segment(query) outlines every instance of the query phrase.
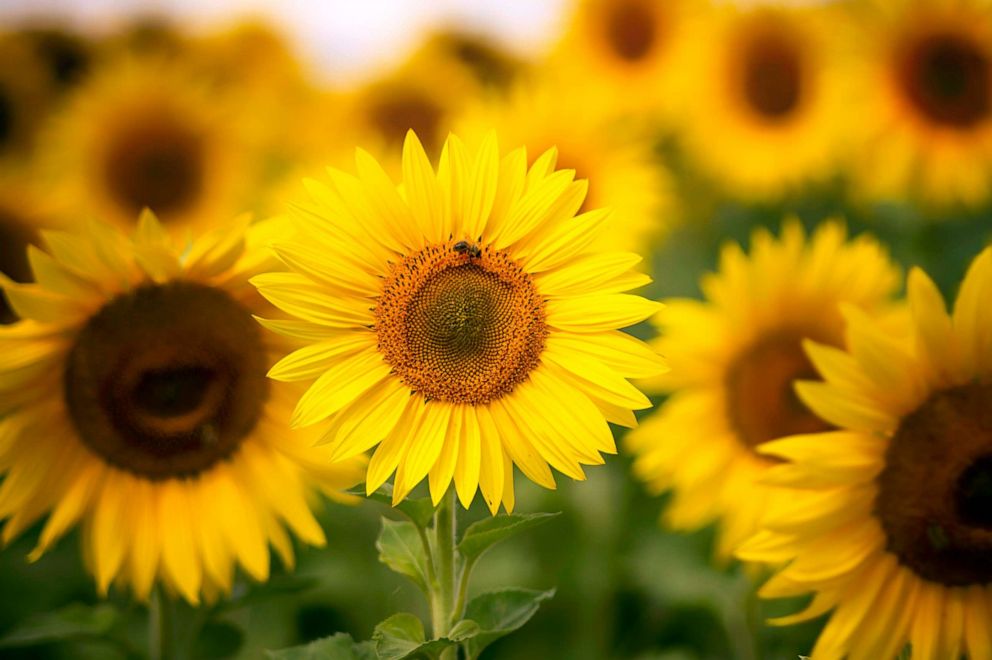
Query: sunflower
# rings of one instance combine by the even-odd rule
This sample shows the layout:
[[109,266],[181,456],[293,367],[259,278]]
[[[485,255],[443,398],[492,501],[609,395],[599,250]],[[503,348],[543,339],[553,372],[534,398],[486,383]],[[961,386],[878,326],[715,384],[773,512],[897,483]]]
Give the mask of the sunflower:
[[606,97],[619,108],[641,112],[645,110],[668,107],[679,71],[680,52],[684,27],[695,18],[706,4],[700,0],[581,0],[576,6],[565,34],[551,56],[551,63],[560,74]]
[[772,504],[760,531],[739,550],[748,559],[788,564],[760,590],[765,598],[817,592],[808,609],[779,623],[803,620],[834,610],[811,655],[816,658],[890,658],[910,642],[914,659],[969,657],[976,660],[992,658],[990,607],[992,600],[992,405],[992,312],[986,303],[992,287],[992,249],[987,249],[971,264],[950,315],[934,283],[921,270],[913,269],[908,280],[908,341],[895,340],[886,329],[852,309],[847,315],[847,352],[809,341],[804,348],[824,381],[798,383],[797,393],[811,410],[836,430],[823,435],[802,435],[766,444],[759,451],[782,460],[767,474],[767,481],[793,489],[789,496]]
[[431,34],[418,49],[413,59],[421,57],[431,59],[442,58],[453,62],[467,71],[483,86],[499,90],[508,90],[527,70],[527,64],[520,56],[481,32],[475,32],[454,28],[439,30]]
[[987,0],[945,0],[937,3],[920,0],[875,1],[858,7],[863,28],[861,61],[863,70],[856,77],[864,84],[858,95],[870,137],[865,148],[858,153],[855,178],[863,193],[877,199],[891,199],[909,196],[934,205],[980,204],[989,199],[992,188],[992,4]]
[[636,455],[633,471],[655,492],[674,491],[664,520],[675,529],[696,529],[717,519],[721,523],[716,555],[723,558],[756,530],[760,516],[775,497],[776,491],[756,481],[772,461],[754,451],[758,444],[784,436],[830,428],[793,397],[792,381],[816,375],[802,351],[801,342],[809,337],[833,346],[842,344],[842,303],[873,313],[882,312],[899,276],[877,241],[863,235],[848,242],[840,222],[826,222],[807,240],[798,221],[788,221],[778,241],[762,229],[754,232],[750,256],[733,243],[724,247],[719,272],[701,281],[706,301],[672,300],[656,320],[662,333],[654,348],[671,359],[672,371],[654,385],[671,396],[651,417],[627,436],[630,448]]
[[835,175],[852,125],[846,119],[850,105],[843,47],[844,24],[838,22],[836,10],[819,7],[792,8],[766,5],[748,8],[729,6],[714,10],[706,19],[695,23],[686,41],[690,44],[680,61],[686,70],[677,97],[682,100],[683,111],[678,114],[683,130],[684,145],[691,160],[734,195],[746,199],[778,198],[807,183],[823,181]]
[[369,494],[395,473],[393,496],[398,503],[426,476],[435,503],[453,483],[463,505],[468,507],[479,489],[491,510],[514,508],[512,465],[540,486],[555,487],[550,466],[575,479],[584,479],[583,465],[599,464],[616,449],[607,421],[633,427],[632,409],[648,408],[650,401],[625,379],[662,372],[665,363],[642,343],[616,329],[646,319],[659,305],[623,291],[645,284],[649,278],[629,270],[640,258],[632,254],[589,251],[609,214],[600,208],[576,216],[587,187],[569,171],[554,172],[555,150],[547,151],[528,169],[525,148],[514,150],[501,159],[493,132],[473,152],[456,136],[448,137],[436,173],[412,131],[403,145],[402,182],[398,187],[368,153],[357,151],[357,177],[333,170],[329,187],[310,181],[311,201],[297,206],[299,240],[275,244],[274,250],[294,272],[259,275],[253,280],[264,297],[298,320],[273,326],[278,331],[311,344],[279,361],[269,375],[279,380],[313,381],[297,405],[292,422],[297,427],[331,419],[322,439],[336,460],[358,455],[378,444],[365,477]]
[[256,146],[262,141],[253,124],[244,123],[235,97],[217,92],[194,73],[174,60],[150,58],[119,60],[107,66],[79,86],[45,138],[43,171],[50,179],[58,206],[76,217],[100,218],[129,229],[143,208],[151,208],[169,229],[207,227],[215,217],[231,217],[239,212],[257,177]]
[[53,91],[48,83],[45,64],[25,41],[16,35],[0,35],[0,159],[9,160],[25,156],[32,148],[36,133],[52,103]]
[[[414,54],[397,69],[366,84],[341,99],[343,109],[342,120],[351,130],[352,146],[362,144],[381,160],[398,164],[402,145],[408,131],[413,130],[420,138],[429,155],[436,160],[454,117],[472,100],[480,96],[482,88],[470,72],[462,65],[436,53],[423,51]],[[386,167],[392,173],[393,167]]]
[[599,248],[638,251],[662,234],[663,229],[674,224],[676,213],[671,181],[667,171],[654,155],[649,137],[617,122],[612,105],[609,100],[555,81],[545,80],[538,86],[519,86],[504,102],[479,103],[456,121],[456,132],[470,140],[481,140],[487,130],[494,129],[506,143],[525,145],[528,153],[537,156],[554,146],[557,151],[557,168],[574,170],[576,178],[587,180],[588,189],[582,210],[605,207],[612,209],[611,228],[604,232],[597,244]]
[[285,345],[263,334],[251,316],[271,310],[246,281],[256,272],[273,266],[261,243],[275,228],[238,222],[183,245],[174,244],[154,217],[146,212],[131,239],[112,226],[94,223],[74,232],[42,232],[47,251],[28,248],[35,284],[17,284],[4,277],[2,286],[21,322],[0,328],[0,456],[0,519],[6,519],[0,539],[8,542],[48,513],[32,558],[38,557],[77,523],[82,527],[83,556],[102,594],[112,582],[130,586],[138,599],[146,598],[156,580],[193,603],[230,590],[235,563],[258,581],[268,577],[270,543],[288,566],[294,561],[288,529],[308,543],[321,545],[325,538],[307,503],[320,488],[330,491],[359,482],[364,463],[329,463],[311,446],[313,439],[287,431],[289,415],[298,392],[267,380],[266,372]]

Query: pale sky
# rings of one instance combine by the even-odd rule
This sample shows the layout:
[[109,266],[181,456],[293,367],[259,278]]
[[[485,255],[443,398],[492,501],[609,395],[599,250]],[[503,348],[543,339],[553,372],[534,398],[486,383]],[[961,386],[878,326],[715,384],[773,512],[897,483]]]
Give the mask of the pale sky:
[[295,36],[300,55],[330,82],[347,83],[394,63],[432,27],[452,23],[493,35],[511,47],[524,52],[541,51],[562,28],[562,19],[571,0],[0,0],[0,26],[16,26],[56,16],[58,25],[105,33],[134,17],[153,16],[172,17],[188,28],[199,31],[230,22],[239,17],[267,17],[283,28],[286,34]]

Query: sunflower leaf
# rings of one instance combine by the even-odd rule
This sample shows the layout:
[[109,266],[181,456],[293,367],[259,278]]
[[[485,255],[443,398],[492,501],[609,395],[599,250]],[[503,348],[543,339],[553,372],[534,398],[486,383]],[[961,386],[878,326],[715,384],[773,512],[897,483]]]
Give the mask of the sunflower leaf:
[[482,650],[496,640],[522,627],[538,610],[540,603],[553,597],[556,590],[541,591],[518,588],[510,588],[479,594],[467,604],[465,616],[475,622],[479,629],[475,635],[465,641],[464,645],[469,660],[473,660],[478,657]]
[[119,620],[120,614],[114,606],[109,604],[101,604],[93,606],[75,603],[54,611],[30,616],[5,634],[0,639],[0,648],[24,647],[64,640],[92,637],[101,637],[107,634]]
[[389,617],[376,626],[373,636],[376,652],[380,660],[398,660],[418,658],[435,658],[445,649],[457,643],[446,638],[427,641],[422,623],[418,617],[408,613],[401,613]]
[[272,660],[377,660],[377,655],[371,642],[355,643],[349,634],[338,633],[332,636],[319,639],[304,645],[277,650],[269,650],[265,652],[266,658]]
[[376,547],[379,552],[379,560],[394,571],[411,578],[424,593],[428,593],[428,560],[420,536],[420,532],[412,522],[391,520],[387,518],[382,518],[382,529],[376,542]]
[[458,549],[467,560],[474,560],[494,544],[526,530],[541,525],[559,515],[559,513],[536,513],[534,514],[514,514],[502,515],[484,519],[469,526],[458,544]]
[[[406,515],[418,527],[425,529],[431,525],[435,508],[429,497],[407,498],[393,507]],[[367,497],[392,506],[392,484],[386,483]],[[366,496],[363,489],[349,492],[362,497]]]

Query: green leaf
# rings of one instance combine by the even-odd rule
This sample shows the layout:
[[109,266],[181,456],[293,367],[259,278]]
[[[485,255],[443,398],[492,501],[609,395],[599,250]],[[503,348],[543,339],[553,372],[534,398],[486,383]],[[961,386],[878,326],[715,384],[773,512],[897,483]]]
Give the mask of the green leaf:
[[405,575],[411,578],[424,593],[428,593],[428,577],[427,564],[428,560],[417,528],[413,523],[406,521],[394,521],[383,517],[382,522],[383,526],[375,545],[379,552],[379,560],[395,572]]
[[524,531],[538,526],[559,515],[559,513],[537,513],[533,514],[518,514],[502,515],[484,519],[468,526],[457,548],[466,559],[472,560],[478,557],[490,547],[498,542]]
[[[418,617],[408,613],[401,613],[392,616],[380,623],[373,634],[377,656],[381,660],[399,660],[421,658],[433,659],[439,657],[442,651],[459,643],[453,636],[427,641],[422,623]],[[456,636],[473,635],[473,626],[477,632],[478,626],[473,622],[460,622],[466,625],[457,625],[451,630]]]
[[111,604],[101,604],[93,606],[76,603],[48,613],[32,615],[10,630],[0,640],[0,648],[22,647],[84,637],[100,637],[108,633],[119,620],[119,612]]
[[481,629],[478,623],[470,619],[462,619],[451,628],[446,637],[454,642],[461,642],[474,637],[481,633]]
[[337,633],[335,635],[317,640],[305,645],[278,650],[269,650],[264,653],[269,660],[378,660],[373,645],[369,642],[355,643],[349,634]]
[[476,659],[483,649],[494,641],[522,627],[537,611],[541,602],[554,596],[555,590],[541,591],[518,588],[509,588],[502,590],[484,593],[472,599],[466,607],[466,617],[476,622],[480,629],[478,633],[465,642],[465,646],[469,660]]
[[[394,507],[411,519],[414,524],[423,529],[429,527],[433,518],[435,508],[430,498],[406,498]],[[377,490],[366,497],[392,506],[392,495],[393,489],[392,484],[385,483]],[[365,496],[365,491],[351,491],[355,494]]]
[[241,628],[227,621],[212,621],[205,624],[200,630],[194,643],[193,657],[202,658],[226,658],[234,655],[242,647],[244,640],[244,633]]

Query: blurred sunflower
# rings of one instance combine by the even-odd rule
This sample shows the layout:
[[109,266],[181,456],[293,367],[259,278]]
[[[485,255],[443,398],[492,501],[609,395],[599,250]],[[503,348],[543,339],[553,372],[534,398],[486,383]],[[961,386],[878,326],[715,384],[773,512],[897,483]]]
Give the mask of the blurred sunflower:
[[987,303],[992,286],[992,250],[986,249],[972,264],[959,291],[952,314],[948,314],[935,284],[918,268],[909,275],[908,294],[911,316],[908,342],[895,341],[887,331],[853,309],[847,316],[847,352],[809,341],[805,349],[825,381],[800,383],[796,390],[810,409],[838,430],[824,435],[802,435],[765,444],[759,452],[782,459],[768,474],[767,480],[793,489],[788,496],[771,503],[761,532],[741,547],[739,555],[754,560],[788,564],[761,589],[761,595],[772,598],[814,592],[816,596],[805,611],[777,621],[784,624],[832,613],[812,652],[812,658],[893,658],[909,642],[914,660],[967,657],[973,660],[992,658],[992,448],[992,310]]
[[976,205],[988,200],[992,186],[992,4],[986,0],[947,0],[939,2],[920,0],[877,1],[856,6],[863,31],[861,42],[866,50],[858,59],[863,63],[858,99],[872,139],[858,155],[854,173],[862,192],[875,198],[890,199],[909,196],[936,205],[961,203]]
[[676,213],[671,181],[667,171],[653,153],[650,138],[616,122],[615,112],[609,99],[567,85],[545,80],[538,86],[520,86],[504,101],[477,104],[456,121],[456,132],[470,140],[479,141],[492,128],[505,143],[525,146],[528,154],[535,158],[554,147],[557,152],[556,168],[573,170],[577,179],[587,180],[588,190],[581,210],[609,207],[613,213],[597,243],[597,248],[641,252],[645,244],[659,238],[665,228],[673,225]]
[[42,166],[53,188],[53,204],[76,217],[103,218],[123,227],[131,227],[142,209],[150,207],[170,230],[204,227],[218,217],[233,217],[252,191],[258,165],[255,150],[261,139],[242,118],[236,98],[215,92],[187,69],[166,59],[125,59],[105,67],[79,86],[45,138]]
[[[44,63],[28,45],[16,35],[0,35],[0,159],[8,160],[25,156],[33,144],[36,132],[49,109],[53,98],[53,91],[48,83],[47,74]],[[0,167],[5,166],[4,162],[0,160]]]
[[483,86],[500,90],[509,90],[517,79],[527,71],[527,63],[518,55],[484,34],[451,28],[437,31],[430,35],[418,49],[419,54],[413,57],[436,58],[443,58],[454,62],[465,69]]
[[157,579],[192,603],[230,590],[235,562],[257,581],[268,578],[270,543],[290,566],[294,558],[287,528],[308,543],[321,545],[325,538],[307,503],[317,488],[332,490],[359,482],[364,462],[330,463],[311,446],[313,440],[288,431],[287,422],[298,392],[265,378],[273,354],[287,349],[261,332],[251,315],[272,311],[246,281],[254,273],[272,266],[262,239],[277,228],[258,226],[248,231],[244,222],[213,231],[188,244],[174,244],[151,214],[145,213],[132,239],[110,226],[91,223],[83,231],[43,233],[48,252],[28,248],[35,285],[2,281],[11,306],[24,320],[0,329],[0,468],[5,475],[0,490],[0,519],[6,519],[1,538],[6,543],[48,514],[32,557],[36,559],[72,526],[82,524],[84,558],[102,594],[113,581],[130,586],[137,597],[144,600]]
[[706,301],[674,300],[655,318],[661,334],[654,347],[671,361],[672,371],[655,384],[658,390],[671,394],[667,401],[626,438],[636,457],[633,470],[654,492],[675,491],[665,514],[666,523],[677,529],[695,529],[718,519],[720,523],[717,556],[724,557],[757,529],[759,518],[774,499],[774,491],[756,480],[774,462],[754,450],[761,443],[784,436],[830,428],[799,402],[793,393],[793,380],[816,376],[800,345],[808,337],[832,346],[841,345],[843,328],[840,306],[845,303],[871,312],[881,312],[898,281],[898,273],[877,242],[863,235],[847,243],[843,226],[836,222],[824,223],[808,241],[798,221],[788,221],[778,241],[763,230],[754,232],[750,256],[733,243],[722,250],[719,272],[701,280]]
[[463,505],[468,507],[479,489],[494,514],[501,504],[509,511],[514,505],[512,469],[515,463],[530,480],[550,489],[556,485],[548,465],[575,479],[585,478],[581,465],[602,464],[601,453],[616,452],[608,421],[633,427],[632,409],[648,408],[650,402],[625,379],[663,372],[664,362],[639,341],[617,330],[647,318],[659,305],[624,292],[649,280],[629,269],[640,260],[636,255],[589,251],[609,213],[599,208],[576,216],[587,187],[569,171],[553,172],[554,150],[547,152],[528,169],[525,149],[518,149],[501,158],[492,132],[473,153],[455,135],[447,139],[436,174],[412,131],[404,144],[402,185],[397,186],[369,154],[357,152],[357,178],[332,169],[330,186],[309,182],[312,202],[298,205],[299,240],[275,244],[275,251],[294,272],[259,275],[253,281],[264,296],[298,321],[267,323],[274,330],[311,344],[276,363],[269,375],[277,380],[314,381],[297,405],[292,425],[307,426],[331,418],[323,437],[335,459],[359,455],[378,444],[368,468],[365,487],[370,494],[395,473],[393,497],[398,502],[426,477],[435,503],[453,484]]
[[[18,282],[28,282],[33,278],[27,256],[27,246],[39,242],[41,228],[53,228],[53,221],[42,212],[43,206],[36,193],[26,180],[26,176],[11,175],[0,176],[0,273]],[[8,304],[6,299],[0,292],[0,324],[8,324],[14,322],[17,318]]]
[[697,0],[582,0],[577,3],[569,25],[551,60],[559,74],[593,88],[619,108],[641,112],[668,106],[679,67],[679,53],[683,28],[706,4]]
[[343,120],[352,130],[352,146],[361,144],[387,163],[387,170],[398,173],[399,155],[407,132],[413,130],[420,138],[430,157],[436,160],[456,114],[482,93],[482,88],[469,71],[449,59],[430,52],[417,52],[396,70],[365,85],[341,99],[344,109]]
[[88,39],[77,33],[53,27],[28,28],[18,33],[17,37],[23,40],[43,64],[50,84],[56,91],[64,91],[71,88],[80,82],[91,69],[97,53],[97,46]]
[[686,148],[691,159],[733,194],[746,199],[777,198],[809,182],[821,182],[835,175],[852,123],[845,120],[850,106],[842,47],[844,28],[835,9],[816,7],[792,8],[768,5],[749,8],[727,6],[716,10],[693,25],[681,63],[686,69],[677,94],[682,110],[678,115]]

